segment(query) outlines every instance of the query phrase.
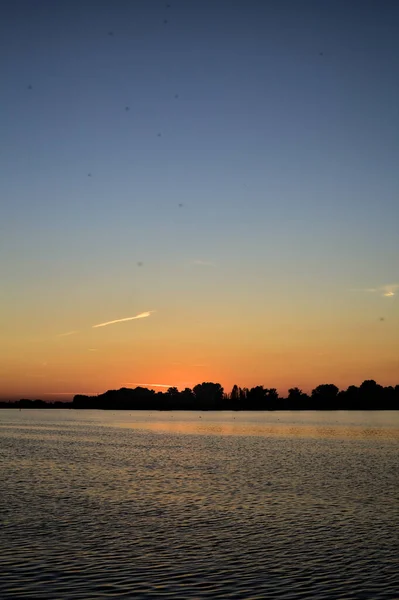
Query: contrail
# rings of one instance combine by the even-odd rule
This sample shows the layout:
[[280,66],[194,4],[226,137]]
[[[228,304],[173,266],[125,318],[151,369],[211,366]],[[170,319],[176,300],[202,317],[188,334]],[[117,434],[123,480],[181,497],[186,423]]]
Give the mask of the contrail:
[[114,324],[133,320],[138,319],[149,317],[154,311],[146,311],[135,316],[118,319],[98,324],[92,326],[92,328],[96,328],[103,327]]
[[64,333],[58,335],[58,337],[63,337],[72,335],[78,333],[78,330],[74,330],[72,331],[71,331]]

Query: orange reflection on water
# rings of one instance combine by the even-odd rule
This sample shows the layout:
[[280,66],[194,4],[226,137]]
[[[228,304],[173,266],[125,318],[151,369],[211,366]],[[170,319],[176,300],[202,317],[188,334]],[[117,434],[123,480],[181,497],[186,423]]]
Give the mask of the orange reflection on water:
[[197,421],[193,420],[179,420],[178,416],[172,416],[165,419],[121,421],[113,424],[121,427],[145,430],[161,433],[178,434],[203,435],[241,436],[294,437],[328,439],[381,439],[399,442],[399,428],[383,428],[367,426],[345,425],[327,425],[280,423],[252,423],[236,421],[217,422],[213,421],[206,421],[198,417]]

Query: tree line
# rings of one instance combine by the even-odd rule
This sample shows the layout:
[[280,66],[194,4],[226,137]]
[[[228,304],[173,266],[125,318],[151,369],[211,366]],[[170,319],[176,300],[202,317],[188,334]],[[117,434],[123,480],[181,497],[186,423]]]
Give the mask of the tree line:
[[234,385],[230,393],[226,393],[220,383],[206,382],[180,391],[175,387],[170,387],[166,392],[156,391],[144,387],[128,388],[124,387],[118,390],[110,390],[95,396],[75,395],[72,402],[59,402],[50,403],[39,400],[22,399],[13,403],[0,402],[1,408],[62,408],[120,410],[247,410],[251,411],[276,410],[399,410],[399,385],[383,387],[372,380],[366,380],[359,386],[350,386],[345,390],[340,390],[335,384],[321,384],[314,388],[309,395],[296,387],[290,388],[286,397],[280,397],[275,388],[267,388],[261,385],[250,388],[242,388]]

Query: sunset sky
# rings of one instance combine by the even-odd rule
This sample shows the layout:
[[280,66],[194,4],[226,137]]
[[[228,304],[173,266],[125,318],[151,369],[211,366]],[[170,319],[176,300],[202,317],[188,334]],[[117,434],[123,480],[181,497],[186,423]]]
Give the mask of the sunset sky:
[[334,383],[342,388],[373,378],[383,385],[399,384],[399,3],[393,1],[205,0],[124,0],[14,0],[2,4],[0,19],[0,116],[0,397],[62,398],[139,385],[190,387],[202,381],[219,381],[229,392],[232,385],[277,387],[283,395],[291,385],[309,391],[319,383]]

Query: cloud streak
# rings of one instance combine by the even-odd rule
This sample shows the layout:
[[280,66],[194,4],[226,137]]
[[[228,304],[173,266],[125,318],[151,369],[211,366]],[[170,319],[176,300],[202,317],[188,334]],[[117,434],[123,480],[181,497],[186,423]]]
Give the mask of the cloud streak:
[[78,333],[78,330],[74,330],[64,333],[58,335],[58,337],[64,337],[73,335]]
[[64,395],[73,396],[77,394],[88,395],[98,395],[99,393],[98,391],[94,392],[91,392],[73,391],[71,392],[42,392],[41,395],[59,396]]
[[92,326],[92,328],[98,328],[107,326],[123,322],[149,317],[154,311],[147,311],[134,316],[118,319],[98,324]]
[[376,288],[355,289],[354,291],[358,291],[370,293],[377,293],[381,294],[383,297],[392,297],[396,295],[396,293],[399,289],[399,284],[389,284]]
[[165,388],[176,387],[171,384],[167,384],[147,383],[143,383],[131,382],[127,382],[127,383],[123,385],[132,385],[150,387],[158,387]]

